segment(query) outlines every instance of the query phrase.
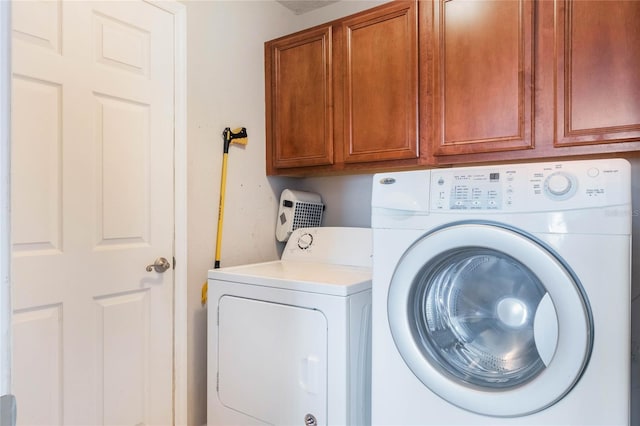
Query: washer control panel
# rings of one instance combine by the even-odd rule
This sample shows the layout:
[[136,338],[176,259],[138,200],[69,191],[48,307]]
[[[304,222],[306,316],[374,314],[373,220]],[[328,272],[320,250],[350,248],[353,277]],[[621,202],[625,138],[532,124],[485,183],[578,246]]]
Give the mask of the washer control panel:
[[484,172],[479,170],[475,171],[469,171],[461,170],[457,173],[447,173],[437,176],[432,187],[432,200],[435,201],[437,208],[445,208],[457,210],[465,210],[500,209],[508,193],[504,191],[502,181],[507,178],[498,171]]
[[628,202],[629,195],[622,192],[623,182],[630,177],[630,166],[626,160],[616,159],[576,161],[506,165],[502,166],[471,167],[431,170],[430,204],[431,210],[468,211],[494,211],[498,210],[519,211],[534,211],[557,210],[569,205],[563,203],[570,200],[570,209],[623,204]]

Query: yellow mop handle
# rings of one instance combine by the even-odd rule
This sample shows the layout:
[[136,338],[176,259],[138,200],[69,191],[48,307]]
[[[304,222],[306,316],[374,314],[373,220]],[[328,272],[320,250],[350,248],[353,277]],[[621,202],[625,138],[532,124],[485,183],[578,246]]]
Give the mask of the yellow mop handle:
[[218,214],[217,231],[215,254],[215,259],[214,268],[220,268],[221,251],[222,233],[223,226],[224,206],[225,194],[226,182],[227,168],[228,152],[223,154],[222,168],[222,172],[220,194],[219,210]]
[[[225,128],[223,132],[224,143],[222,169],[222,173],[220,191],[220,198],[218,215],[217,230],[214,265],[214,269],[220,268],[222,233],[223,225],[224,207],[226,184],[227,167],[228,151],[230,144],[233,143],[244,145],[248,143],[246,128],[242,127],[233,131],[229,128]],[[207,303],[208,283],[206,282],[202,285],[201,296],[201,302],[203,306]]]
[[[223,224],[224,204],[226,183],[227,165],[228,153],[223,153],[222,172],[220,195],[220,199],[218,215],[215,253],[214,268],[216,269],[220,267],[221,252],[222,232]],[[208,297],[208,284],[205,280],[201,290],[201,301],[202,307],[206,305]]]

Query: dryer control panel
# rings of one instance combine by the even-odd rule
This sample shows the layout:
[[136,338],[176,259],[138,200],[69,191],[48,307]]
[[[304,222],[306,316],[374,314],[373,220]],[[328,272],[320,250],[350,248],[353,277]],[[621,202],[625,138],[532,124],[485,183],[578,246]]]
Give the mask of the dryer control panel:
[[372,236],[370,228],[347,227],[311,227],[309,228],[297,228],[291,235],[283,251],[281,259],[330,264],[371,267],[372,245]]
[[553,211],[557,210],[602,207],[626,204],[630,202],[630,195],[622,182],[629,181],[630,165],[626,160],[618,159],[595,160],[471,167],[432,170],[430,188],[430,209],[437,211]]

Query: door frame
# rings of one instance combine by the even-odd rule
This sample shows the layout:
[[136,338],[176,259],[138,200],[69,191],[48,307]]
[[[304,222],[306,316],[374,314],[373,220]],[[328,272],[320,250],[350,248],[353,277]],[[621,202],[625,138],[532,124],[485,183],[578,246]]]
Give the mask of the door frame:
[[[186,7],[175,0],[164,1],[144,0],[146,2],[173,15],[174,21],[174,215],[174,256],[178,267],[174,269],[173,370],[173,425],[187,425],[187,232],[187,200],[186,99]],[[11,391],[10,369],[11,363],[11,347],[10,343],[11,317],[10,291],[11,285],[9,271],[11,259],[10,240],[10,175],[10,141],[11,47],[11,1],[0,1],[0,29],[0,63],[0,137],[0,233],[2,237],[0,244],[0,341],[6,350],[0,352],[0,396]]]
[[11,73],[11,1],[0,1],[0,349],[0,391],[0,396],[11,394],[11,292],[10,269],[11,262],[10,209],[10,161],[11,155],[10,142]]
[[174,255],[175,259],[174,270],[174,311],[173,334],[174,347],[173,376],[173,425],[187,425],[187,309],[187,147],[186,116],[187,106],[187,87],[186,83],[187,69],[187,21],[186,6],[175,0],[165,1],[143,0],[172,14],[174,18],[174,200]]

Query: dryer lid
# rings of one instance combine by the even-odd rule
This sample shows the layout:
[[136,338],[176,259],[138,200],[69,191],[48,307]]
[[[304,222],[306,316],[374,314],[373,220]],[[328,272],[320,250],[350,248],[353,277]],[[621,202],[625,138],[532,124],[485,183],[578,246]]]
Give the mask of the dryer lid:
[[340,265],[312,262],[283,260],[210,270],[208,275],[209,279],[221,280],[243,284],[247,284],[330,295],[345,296],[371,289],[371,268]]

